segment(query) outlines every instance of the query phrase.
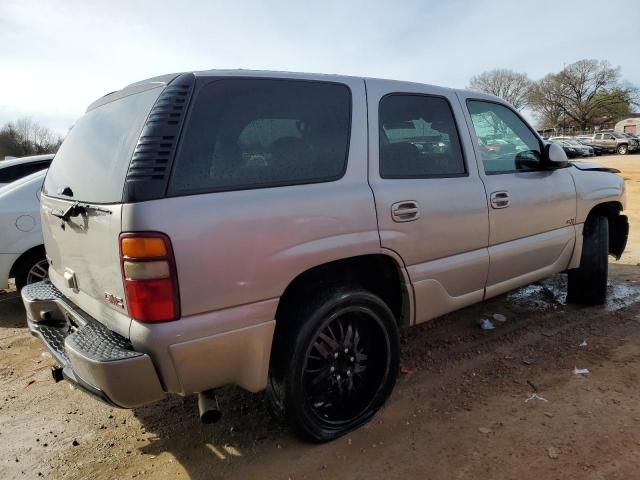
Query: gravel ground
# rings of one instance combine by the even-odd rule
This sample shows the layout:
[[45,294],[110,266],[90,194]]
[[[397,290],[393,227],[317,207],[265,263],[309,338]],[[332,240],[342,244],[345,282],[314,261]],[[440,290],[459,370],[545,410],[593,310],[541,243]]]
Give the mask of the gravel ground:
[[[597,161],[621,169],[626,177],[632,229],[628,250],[620,261],[610,265],[609,303],[604,307],[577,307],[564,304],[564,278],[562,274],[403,332],[403,373],[386,408],[365,427],[328,445],[309,445],[296,440],[280,422],[269,415],[263,396],[228,387],[219,395],[224,418],[213,427],[199,424],[194,399],[173,398],[133,411],[114,409],[99,403],[64,382],[56,385],[50,379],[51,358],[26,330],[22,306],[15,292],[0,295],[0,478],[160,478],[216,478],[333,479],[340,478],[473,479],[635,479],[640,461],[640,388],[638,380],[640,356],[640,154],[623,157],[606,157]],[[493,331],[480,331],[477,321],[498,312],[507,318]],[[587,368],[589,374],[573,374],[574,368]]]

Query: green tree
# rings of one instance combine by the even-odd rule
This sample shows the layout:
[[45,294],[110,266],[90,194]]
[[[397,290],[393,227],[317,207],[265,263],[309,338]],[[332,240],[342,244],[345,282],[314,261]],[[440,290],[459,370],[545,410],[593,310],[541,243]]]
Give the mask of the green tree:
[[620,83],[620,69],[612,67],[607,61],[585,59],[572,63],[559,72],[549,74],[537,82],[531,87],[528,99],[530,108],[538,115],[541,127],[556,126],[562,122],[584,130],[594,126],[603,117],[614,119],[628,114],[637,94],[634,88]]

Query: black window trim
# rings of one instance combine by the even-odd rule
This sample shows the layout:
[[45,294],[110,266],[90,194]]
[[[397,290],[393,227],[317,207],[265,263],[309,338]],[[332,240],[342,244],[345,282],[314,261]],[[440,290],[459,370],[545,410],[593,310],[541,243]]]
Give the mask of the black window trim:
[[[403,180],[424,179],[447,178],[454,178],[469,177],[469,171],[467,158],[455,113],[449,100],[446,96],[440,95],[415,92],[390,92],[381,97],[378,103],[378,126],[377,130],[378,134],[378,173],[381,178],[387,180]],[[416,175],[404,175],[400,176],[392,175],[387,175],[383,176],[381,170],[381,159],[380,130],[381,126],[380,117],[380,105],[383,100],[391,96],[411,96],[443,99],[447,104],[452,116],[460,149],[462,155],[464,172],[460,173],[444,174]]]
[[[273,188],[334,182],[344,178],[348,169],[352,138],[353,110],[353,93],[351,87],[347,84],[342,82],[311,79],[303,79],[271,76],[267,77],[243,76],[222,76],[218,77],[202,77],[201,84],[196,77],[196,87],[189,105],[182,128],[180,132],[175,154],[175,160],[172,165],[165,192],[165,198],[170,198],[204,194]],[[229,80],[266,80],[271,81],[275,80],[289,82],[299,82],[336,85],[346,88],[349,96],[348,113],[349,119],[345,157],[342,169],[338,174],[328,177],[315,178],[293,182],[287,181],[271,182],[258,184],[254,183],[247,185],[237,185],[226,187],[213,187],[186,189],[178,191],[172,191],[171,187],[174,172],[183,147],[186,131],[198,101],[199,96],[204,88],[216,82]]]
[[[470,118],[471,114],[468,103],[471,101],[477,101],[494,104],[506,108],[516,115],[533,134],[538,141],[540,149],[541,155],[544,154],[544,144],[537,132],[531,128],[527,121],[515,110],[507,104],[498,101],[475,97],[468,97],[465,102]],[[538,173],[542,171],[550,171],[542,167],[537,169],[523,170],[510,170],[491,172],[486,172],[481,155],[478,162],[482,165],[482,170],[483,174],[488,176],[492,175],[515,174],[513,173],[521,174]],[[479,146],[477,134],[473,125],[473,121],[471,120],[476,144]]]

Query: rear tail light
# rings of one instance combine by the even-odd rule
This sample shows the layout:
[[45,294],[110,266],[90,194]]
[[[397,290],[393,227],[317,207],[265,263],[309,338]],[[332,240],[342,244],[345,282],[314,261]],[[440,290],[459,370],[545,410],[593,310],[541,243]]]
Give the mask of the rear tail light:
[[127,302],[130,316],[134,319],[141,322],[163,322],[179,319],[179,304],[178,285],[173,254],[169,238],[165,234],[143,232],[145,233],[123,233],[120,237],[120,250],[121,264]]

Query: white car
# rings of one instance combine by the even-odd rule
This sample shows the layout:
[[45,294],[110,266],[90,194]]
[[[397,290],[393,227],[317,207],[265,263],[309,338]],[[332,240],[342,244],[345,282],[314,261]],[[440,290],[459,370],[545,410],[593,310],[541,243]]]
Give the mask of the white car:
[[0,161],[0,188],[21,178],[41,170],[47,170],[54,157],[54,154],[44,154],[26,157],[7,159]]
[[39,209],[39,200],[41,188],[46,174],[46,170],[42,170],[0,187],[0,289],[8,288],[8,278],[15,278],[15,283],[18,290],[27,284],[43,280],[48,277],[48,265],[45,254]]

